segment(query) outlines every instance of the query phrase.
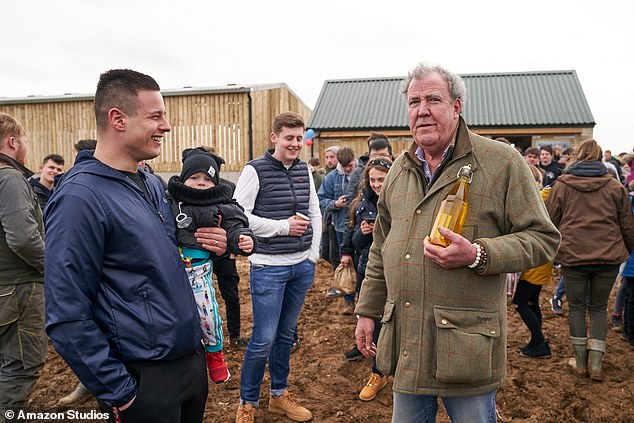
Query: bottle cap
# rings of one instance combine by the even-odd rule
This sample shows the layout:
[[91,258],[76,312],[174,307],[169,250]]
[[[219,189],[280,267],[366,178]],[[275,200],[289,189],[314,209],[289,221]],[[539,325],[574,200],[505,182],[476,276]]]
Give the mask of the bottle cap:
[[470,164],[460,168],[458,172],[457,177],[464,177],[469,178],[469,183],[470,183],[473,177],[473,173],[471,169],[471,165]]

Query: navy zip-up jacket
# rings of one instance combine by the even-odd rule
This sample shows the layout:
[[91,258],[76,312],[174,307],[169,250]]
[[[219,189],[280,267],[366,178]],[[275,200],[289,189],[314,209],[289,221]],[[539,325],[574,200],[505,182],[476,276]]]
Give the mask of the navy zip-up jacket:
[[125,368],[125,363],[150,360],[173,360],[192,353],[200,343],[201,335],[195,301],[176,244],[174,220],[159,180],[139,169],[150,198],[146,200],[138,186],[123,174],[94,159],[90,150],[79,153],[74,167],[64,176],[47,205],[45,216],[47,235],[45,258],[46,329],[56,349],[80,379],[98,399],[115,406],[126,404],[137,392],[137,383]]

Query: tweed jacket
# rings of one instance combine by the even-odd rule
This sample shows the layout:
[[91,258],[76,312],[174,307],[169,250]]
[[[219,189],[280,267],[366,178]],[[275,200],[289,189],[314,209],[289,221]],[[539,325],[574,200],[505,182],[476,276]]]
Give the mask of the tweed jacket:
[[[393,390],[402,393],[447,396],[467,396],[487,393],[502,386],[505,374],[506,348],[506,297],[504,273],[521,271],[553,260],[560,241],[560,235],[550,220],[529,168],[516,150],[505,144],[487,139],[470,132],[461,117],[453,149],[444,160],[430,187],[424,176],[420,162],[414,155],[416,144],[398,158],[388,174],[378,202],[378,216],[373,234],[374,239],[358,304],[355,310],[356,314],[381,320],[382,327],[377,350],[377,365],[384,374],[394,374]],[[477,240],[486,248],[488,263],[480,275],[468,267],[446,270],[423,255],[423,240],[428,235],[441,202],[456,182],[458,170],[469,163],[472,167],[473,179],[469,187],[468,211],[461,235],[473,242]]]

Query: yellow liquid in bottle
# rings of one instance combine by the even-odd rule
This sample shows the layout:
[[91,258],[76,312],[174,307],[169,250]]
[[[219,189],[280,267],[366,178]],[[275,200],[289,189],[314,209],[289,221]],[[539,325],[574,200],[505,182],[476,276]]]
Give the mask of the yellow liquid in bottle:
[[452,243],[438,232],[438,226],[446,228],[456,233],[460,234],[466,217],[468,206],[467,193],[469,180],[464,177],[460,177],[456,184],[445,199],[442,202],[438,213],[436,217],[430,233],[430,241],[434,244],[442,247],[446,247]]

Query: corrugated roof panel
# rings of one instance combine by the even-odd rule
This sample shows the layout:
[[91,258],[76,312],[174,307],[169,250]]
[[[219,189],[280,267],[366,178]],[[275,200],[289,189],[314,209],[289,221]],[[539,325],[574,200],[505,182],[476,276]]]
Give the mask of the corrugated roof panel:
[[[480,127],[578,125],[594,125],[594,120],[575,71],[556,71],[474,74],[462,75],[468,94],[463,109],[463,116],[469,125]],[[309,127],[322,130],[385,128],[408,128],[406,105],[400,93],[401,77],[330,80],[325,82],[309,123]]]
[[594,121],[575,71],[546,71],[544,72],[533,72],[490,74],[475,74],[462,76],[468,89],[468,96],[463,113],[470,126],[533,126],[556,125],[593,125]]
[[326,81],[323,87],[309,123],[309,127],[334,129],[367,128],[377,127],[376,123],[381,121],[381,127],[396,127],[407,126],[406,112],[403,101],[398,89],[402,78],[373,78],[369,79],[339,80]]

